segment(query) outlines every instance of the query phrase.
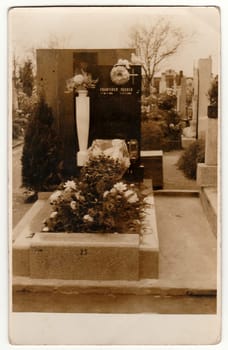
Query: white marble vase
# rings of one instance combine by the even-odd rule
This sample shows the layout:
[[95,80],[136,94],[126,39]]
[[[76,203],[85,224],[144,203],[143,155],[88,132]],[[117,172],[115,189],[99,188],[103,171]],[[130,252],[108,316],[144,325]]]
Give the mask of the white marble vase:
[[78,97],[77,95],[75,99],[76,107],[75,109],[76,113],[76,126],[78,138],[79,150],[77,154],[77,166],[83,166],[86,162],[88,158],[87,148],[88,148],[89,127],[90,119],[89,101],[89,97],[87,96],[88,92],[87,90],[78,90]]

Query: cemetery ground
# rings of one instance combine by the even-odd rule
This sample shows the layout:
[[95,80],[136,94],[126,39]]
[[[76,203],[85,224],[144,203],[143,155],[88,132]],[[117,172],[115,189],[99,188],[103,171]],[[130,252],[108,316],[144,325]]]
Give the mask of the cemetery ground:
[[[28,288],[15,289],[13,298],[14,302],[13,311],[18,312],[81,312],[136,313],[141,312],[167,314],[209,314],[216,313],[216,271],[217,267],[216,258],[216,238],[207,220],[197,194],[198,188],[195,181],[185,178],[181,171],[177,169],[176,164],[182,151],[164,152],[163,163],[164,189],[155,191],[155,199],[160,249],[159,258],[159,283],[151,288],[152,293],[148,295],[144,286],[144,292],[138,294],[136,290],[128,295],[126,286],[120,287],[120,293],[113,293],[110,287],[105,295],[89,291],[70,293],[66,290],[61,292],[56,288],[47,287],[42,290],[31,284]],[[32,204],[24,204],[23,199],[23,190],[21,186],[21,166],[20,161],[22,149],[22,145],[18,145],[13,150],[13,227],[17,224],[27,211],[31,208]]]

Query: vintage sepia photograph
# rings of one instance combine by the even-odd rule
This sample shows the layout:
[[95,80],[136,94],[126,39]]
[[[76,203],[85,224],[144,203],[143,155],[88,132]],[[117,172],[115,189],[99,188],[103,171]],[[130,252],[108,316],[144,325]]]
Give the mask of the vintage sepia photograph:
[[[159,324],[160,317],[180,327],[182,316],[192,318],[190,327],[204,327],[198,340],[188,337],[183,341],[187,344],[205,344],[218,343],[220,339],[221,293],[220,182],[220,9],[215,6],[81,6],[35,7],[12,7],[8,13],[9,120],[10,194],[10,287],[10,337],[12,344],[50,344],[45,331],[39,341],[26,332],[22,317],[50,317],[59,320],[63,317],[97,317],[116,318],[150,316]],[[176,340],[164,336],[160,340],[153,332],[150,340],[137,338],[131,328],[131,340],[112,337],[102,342],[95,340],[93,345],[102,344],[181,344],[184,331]],[[87,341],[79,335],[75,344],[93,344],[87,330]],[[56,330],[56,345],[75,343],[69,338],[61,341]],[[204,321],[217,322],[207,326]]]

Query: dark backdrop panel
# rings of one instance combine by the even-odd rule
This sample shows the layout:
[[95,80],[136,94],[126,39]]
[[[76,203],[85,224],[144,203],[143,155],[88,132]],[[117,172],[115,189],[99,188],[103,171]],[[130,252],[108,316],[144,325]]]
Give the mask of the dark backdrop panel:
[[95,90],[90,92],[90,145],[93,140],[99,138],[106,139],[121,138],[127,141],[131,139],[137,139],[140,144],[141,105],[140,103],[141,95],[141,67],[137,66],[131,66],[130,73],[135,75],[130,76],[130,80],[125,84],[121,86],[115,85],[111,80],[110,73],[113,66],[98,66],[99,74],[99,81]]

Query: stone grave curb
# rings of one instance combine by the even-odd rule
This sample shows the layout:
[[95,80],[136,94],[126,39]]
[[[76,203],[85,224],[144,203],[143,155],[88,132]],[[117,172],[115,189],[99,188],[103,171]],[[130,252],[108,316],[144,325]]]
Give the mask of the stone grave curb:
[[121,280],[117,281],[108,281],[68,280],[53,279],[49,280],[41,279],[32,279],[28,277],[17,276],[13,278],[13,293],[49,293],[72,294],[113,294],[146,295],[171,296],[217,296],[217,290],[216,286],[209,285],[207,286],[199,281],[191,282],[191,286],[185,285],[180,281],[169,281],[160,279],[143,279],[139,281],[125,281]]
[[200,197],[203,208],[207,218],[210,224],[213,234],[217,237],[218,224],[217,205],[217,197],[216,195],[216,200],[212,197],[210,195],[210,190],[214,188],[212,187],[202,187],[201,190]]
[[185,190],[187,189],[181,190],[177,189],[179,190],[173,189],[175,190],[165,189],[161,189],[163,190],[158,190],[154,191],[154,196],[158,195],[161,196],[161,195],[168,196],[175,196],[192,197],[199,197],[200,195],[200,191],[198,190]]
[[216,187],[217,186],[218,178],[218,169],[217,165],[208,165],[204,163],[198,163],[197,168],[197,184],[202,187],[214,186]]
[[[146,227],[142,236],[131,234],[122,234],[118,235],[108,234],[82,234],[40,233],[41,225],[44,214],[48,215],[47,211],[45,198],[50,194],[42,194],[22,219],[16,227],[13,234],[14,239],[12,252],[13,262],[13,274],[16,276],[24,276],[36,278],[59,279],[72,279],[79,280],[84,279],[101,280],[139,280],[145,278],[158,278],[159,246],[153,195],[149,195],[150,199],[150,206],[148,209]],[[89,259],[83,259],[88,265],[84,271],[76,271],[77,265],[84,266],[79,262],[82,258],[86,258],[87,254],[83,257],[78,253],[85,248],[86,253],[89,248]],[[92,262],[98,262],[98,273]],[[110,263],[110,272],[103,264]],[[102,261],[102,254],[104,254],[104,258]],[[74,263],[72,260],[72,255],[74,258]],[[115,247],[114,253],[113,242]],[[61,259],[57,259],[60,255]],[[111,254],[110,258],[107,256]]]

